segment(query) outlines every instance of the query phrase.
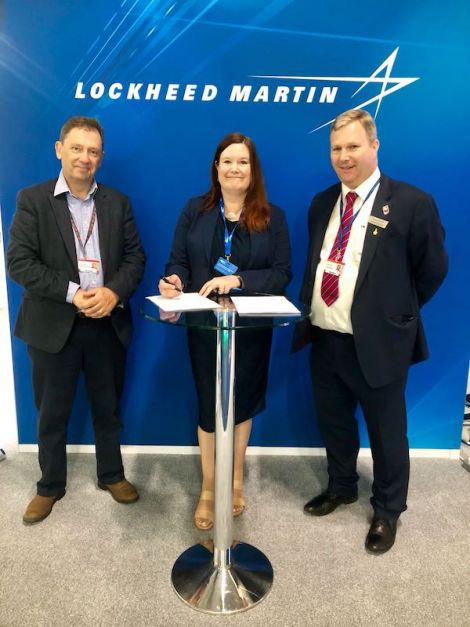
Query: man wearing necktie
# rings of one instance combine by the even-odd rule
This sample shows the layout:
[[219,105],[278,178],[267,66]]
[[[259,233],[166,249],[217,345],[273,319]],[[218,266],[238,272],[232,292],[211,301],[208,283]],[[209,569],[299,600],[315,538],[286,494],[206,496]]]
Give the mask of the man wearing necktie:
[[378,142],[375,122],[366,111],[350,110],[335,118],[330,131],[331,161],[340,182],[315,196],[309,210],[309,250],[300,299],[311,308],[310,318],[297,325],[293,343],[294,352],[311,341],[310,365],[316,411],[321,434],[326,447],[329,480],[327,489],[303,507],[308,514],[319,516],[330,514],[339,506],[357,501],[357,477],[356,464],[360,445],[355,410],[360,403],[368,430],[373,461],[374,476],[372,490],[373,520],[366,538],[366,550],[382,554],[394,545],[398,518],[406,508],[409,473],[409,452],[404,391],[409,365],[429,357],[419,310],[436,292],[447,274],[447,255],[444,248],[444,232],[433,197],[418,189],[382,175],[378,167]]
[[26,342],[31,360],[34,398],[38,411],[38,432],[39,462],[42,474],[37,486],[37,493],[26,509],[23,520],[27,524],[38,523],[49,515],[55,502],[64,497],[66,485],[66,446],[67,426],[79,376],[83,372],[92,412],[97,464],[98,485],[120,503],[134,503],[139,497],[135,487],[125,479],[120,449],[121,420],[119,406],[123,383],[126,352],[132,333],[132,320],[128,302],[143,276],[145,258],[128,197],[95,181],[95,174],[103,159],[103,129],[96,119],[76,116],[66,121],[55,145],[56,155],[62,166],[59,177],[20,191],[11,228],[7,257],[9,276],[25,289],[15,328],[15,335]]

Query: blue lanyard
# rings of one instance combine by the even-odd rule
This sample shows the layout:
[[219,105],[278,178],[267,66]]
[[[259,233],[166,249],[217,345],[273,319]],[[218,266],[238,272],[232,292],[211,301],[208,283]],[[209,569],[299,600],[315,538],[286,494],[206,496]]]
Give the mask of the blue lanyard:
[[[343,212],[343,195],[341,194],[339,210],[340,214],[340,223],[338,243],[338,251],[341,251],[344,237]],[[378,185],[380,181],[380,176],[370,190],[361,205],[358,209],[354,214],[350,223],[350,228],[352,228],[354,222],[359,213],[364,205],[370,197]]]
[[229,260],[231,255],[232,241],[233,236],[236,229],[238,225],[238,221],[235,225],[230,234],[228,230],[224,212],[224,206],[223,201],[221,198],[219,201],[219,206],[221,214],[224,224],[224,253],[227,260]]

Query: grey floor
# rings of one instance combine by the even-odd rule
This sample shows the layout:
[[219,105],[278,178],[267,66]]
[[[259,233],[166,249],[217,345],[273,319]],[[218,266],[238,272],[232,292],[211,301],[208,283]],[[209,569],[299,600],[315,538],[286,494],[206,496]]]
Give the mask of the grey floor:
[[360,459],[360,501],[319,520],[302,514],[303,503],[319,491],[325,481],[325,463],[322,457],[248,457],[247,512],[234,523],[236,538],[257,546],[270,557],[275,573],[273,589],[263,602],[247,612],[229,616],[209,616],[186,607],[171,589],[170,574],[175,558],[186,548],[211,535],[194,529],[192,517],[200,483],[197,456],[127,455],[125,461],[128,477],[140,487],[141,501],[128,507],[115,503],[108,493],[95,489],[93,456],[89,454],[69,454],[69,486],[66,497],[56,504],[50,518],[35,526],[23,526],[20,516],[33,493],[37,472],[36,454],[16,453],[0,463],[0,627],[136,626],[243,625],[286,626],[469,626],[470,512],[470,476],[456,460],[413,459],[408,511],[402,517],[394,549],[380,557],[366,554],[364,544],[370,513],[368,501],[371,472],[370,460]]

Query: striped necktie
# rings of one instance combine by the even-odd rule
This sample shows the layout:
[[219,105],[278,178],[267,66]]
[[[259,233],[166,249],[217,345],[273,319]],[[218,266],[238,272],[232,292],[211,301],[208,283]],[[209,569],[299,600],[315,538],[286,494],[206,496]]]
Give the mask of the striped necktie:
[[[353,208],[354,203],[358,195],[354,192],[349,192],[346,196],[346,205],[341,219],[339,228],[331,251],[328,260],[334,263],[342,264],[343,259],[348,242],[354,217]],[[321,297],[329,308],[338,298],[339,294],[339,277],[340,273],[336,274],[330,273],[325,270],[323,274],[321,286]]]

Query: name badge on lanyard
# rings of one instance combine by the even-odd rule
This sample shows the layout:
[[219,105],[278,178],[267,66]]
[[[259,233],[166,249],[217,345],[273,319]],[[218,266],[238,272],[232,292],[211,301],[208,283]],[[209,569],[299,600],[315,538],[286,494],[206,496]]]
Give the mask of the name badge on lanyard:
[[100,265],[99,260],[87,259],[78,259],[78,270],[81,272],[86,273],[88,272],[98,274]]
[[327,260],[324,271],[328,274],[331,274],[336,276],[340,276],[345,264],[339,261],[331,260]]
[[219,257],[219,258],[214,266],[214,269],[223,275],[226,276],[235,274],[239,267],[230,262],[233,235],[238,225],[238,222],[230,233],[229,233],[224,213],[224,207],[222,199],[219,202],[219,206],[224,225],[224,251],[225,257]]
[[96,219],[96,206],[94,202],[87,234],[84,242],[82,242],[81,236],[72,214],[71,212],[70,214],[71,225],[78,242],[80,250],[83,256],[77,260],[78,262],[78,271],[85,273],[92,273],[97,274],[100,269],[100,264],[99,260],[91,259],[87,259],[86,246],[91,236]]

